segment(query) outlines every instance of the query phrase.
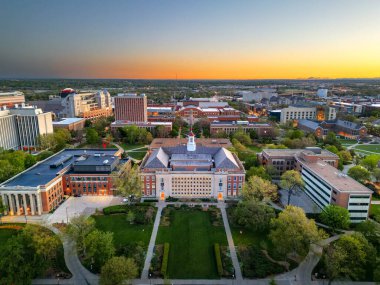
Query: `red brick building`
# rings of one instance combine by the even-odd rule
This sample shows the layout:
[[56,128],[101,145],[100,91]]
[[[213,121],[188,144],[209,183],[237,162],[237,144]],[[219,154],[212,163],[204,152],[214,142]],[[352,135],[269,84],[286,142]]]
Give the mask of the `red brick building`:
[[114,108],[115,120],[118,121],[144,122],[147,122],[147,98],[144,93],[140,95],[132,94],[123,94],[118,96],[114,97]]

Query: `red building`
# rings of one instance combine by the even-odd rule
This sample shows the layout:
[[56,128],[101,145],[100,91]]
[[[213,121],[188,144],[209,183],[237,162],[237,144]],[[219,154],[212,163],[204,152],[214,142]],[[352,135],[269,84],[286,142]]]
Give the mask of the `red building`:
[[114,108],[115,120],[118,121],[143,122],[147,122],[147,98],[144,93],[140,95],[132,94],[122,94],[114,98]]

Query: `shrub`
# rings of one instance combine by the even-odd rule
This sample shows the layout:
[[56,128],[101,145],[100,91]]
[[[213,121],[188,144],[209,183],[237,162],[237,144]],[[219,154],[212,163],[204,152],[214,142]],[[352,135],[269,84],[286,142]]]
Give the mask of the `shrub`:
[[214,246],[215,257],[216,259],[217,269],[219,276],[222,276],[223,274],[223,269],[221,257],[220,251],[220,247],[219,243],[215,243]]
[[168,265],[169,251],[170,247],[169,243],[165,243],[164,246],[164,250],[162,262],[161,269],[161,274],[162,274],[165,279],[166,277],[167,269]]
[[121,213],[126,213],[127,211],[127,205],[117,205],[113,206],[107,207],[103,209],[103,213],[106,215]]

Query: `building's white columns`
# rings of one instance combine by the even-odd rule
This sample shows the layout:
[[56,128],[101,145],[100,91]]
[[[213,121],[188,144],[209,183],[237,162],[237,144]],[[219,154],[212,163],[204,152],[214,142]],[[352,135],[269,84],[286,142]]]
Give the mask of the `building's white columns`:
[[18,194],[13,195],[15,196],[16,204],[16,209],[17,215],[20,215],[21,214],[20,211],[19,196]]
[[9,209],[8,204],[8,202],[6,194],[4,194],[0,195],[2,196],[2,202],[6,210],[7,214],[9,214],[9,210],[7,209]]
[[42,204],[41,200],[40,193],[36,193],[37,200],[38,210],[38,215],[42,215]]
[[12,194],[8,194],[7,197],[8,195],[8,201],[10,209],[10,215],[15,215],[14,203],[13,202],[12,198]]
[[34,215],[35,215],[36,208],[34,207],[36,207],[34,198],[34,194],[30,194],[29,198],[30,197],[31,210],[31,214]]
[[26,194],[24,194],[26,193],[22,194],[23,199],[23,203],[24,215],[28,215],[27,203]]

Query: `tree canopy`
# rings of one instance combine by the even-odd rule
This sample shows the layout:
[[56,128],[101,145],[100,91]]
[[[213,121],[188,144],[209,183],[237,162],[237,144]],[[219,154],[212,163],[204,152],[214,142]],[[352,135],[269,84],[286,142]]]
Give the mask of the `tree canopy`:
[[243,189],[242,194],[244,200],[271,201],[276,201],[278,198],[277,186],[271,182],[260,177],[256,176],[251,176],[245,184]]
[[334,231],[337,229],[346,229],[349,227],[350,223],[350,216],[349,211],[345,208],[335,205],[327,205],[323,210],[320,216],[323,223],[331,227]]
[[287,206],[284,211],[280,213],[276,219],[272,219],[271,224],[272,229],[270,232],[269,237],[278,253],[284,256],[288,254],[292,254],[305,255],[309,249],[310,243],[320,240],[325,235],[319,231],[314,221],[307,218],[302,208],[294,206]]
[[303,190],[304,183],[301,176],[299,172],[295,170],[289,170],[285,172],[284,172],[281,177],[280,184],[281,188],[282,188],[288,191],[288,200],[287,205],[289,205],[291,197],[296,191],[300,191]]
[[370,179],[370,172],[366,169],[363,167],[359,165],[355,166],[354,166],[348,170],[348,175],[354,179],[363,183],[368,180]]
[[102,267],[100,277],[100,285],[123,285],[125,280],[129,283],[130,280],[136,278],[138,275],[138,268],[135,262],[132,258],[127,258],[123,256],[119,257],[113,257],[107,261],[105,265]]
[[140,197],[142,193],[143,185],[139,173],[138,165],[133,165],[135,166],[131,167],[126,166],[114,173],[113,180],[113,185],[120,195],[127,196],[132,195],[136,197]]
[[250,200],[248,201],[244,201],[238,204],[234,210],[232,214],[232,218],[236,224],[251,230],[261,232],[265,231],[269,229],[271,219],[275,217],[275,213],[273,209],[269,206],[261,202],[254,200]]

